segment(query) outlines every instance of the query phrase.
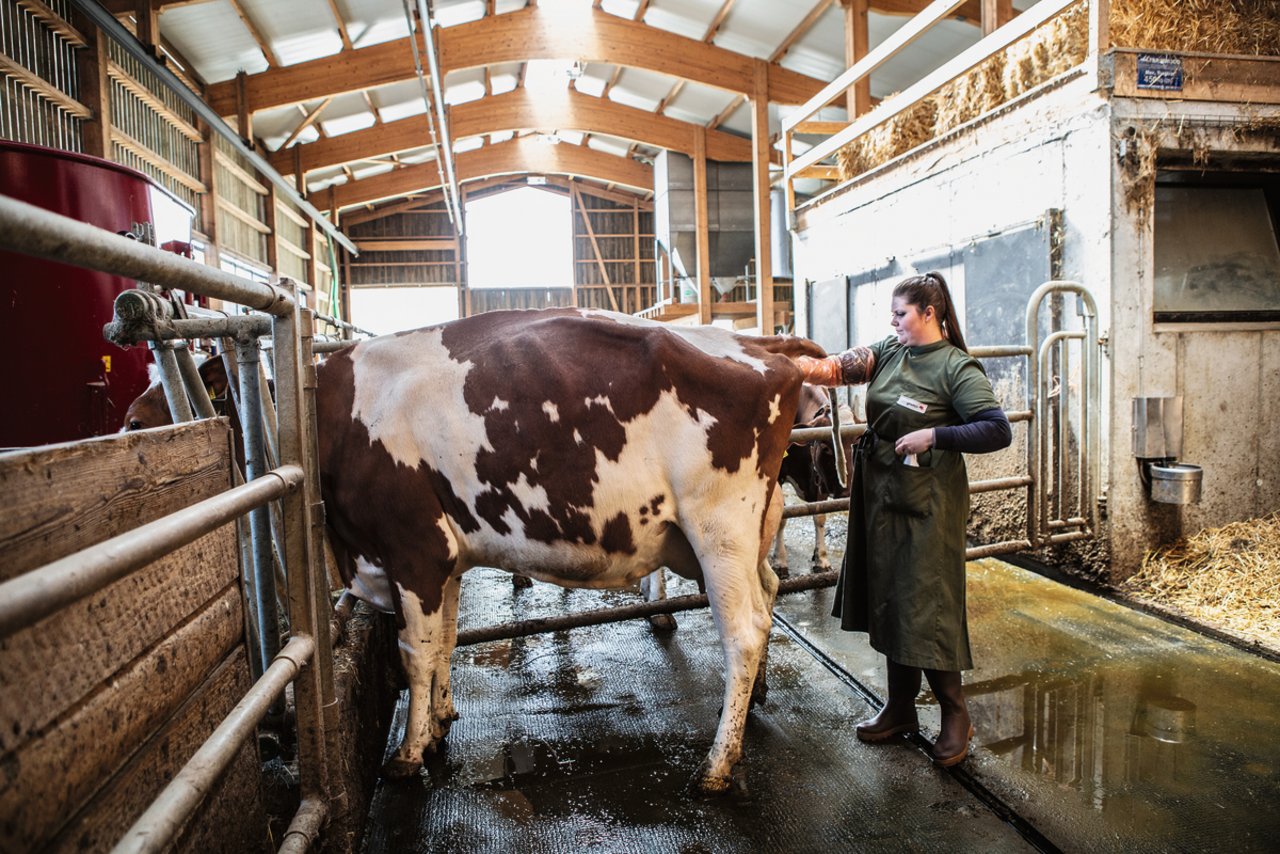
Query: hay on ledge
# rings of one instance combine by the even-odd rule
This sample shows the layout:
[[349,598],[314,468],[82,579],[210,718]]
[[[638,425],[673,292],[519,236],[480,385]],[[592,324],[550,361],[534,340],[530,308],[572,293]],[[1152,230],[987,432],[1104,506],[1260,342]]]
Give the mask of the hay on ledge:
[[1280,512],[1265,517],[1205,530],[1166,549],[1148,552],[1138,573],[1122,583],[1120,590],[1136,599],[1178,613],[1200,623],[1255,640],[1272,648],[1280,648]]

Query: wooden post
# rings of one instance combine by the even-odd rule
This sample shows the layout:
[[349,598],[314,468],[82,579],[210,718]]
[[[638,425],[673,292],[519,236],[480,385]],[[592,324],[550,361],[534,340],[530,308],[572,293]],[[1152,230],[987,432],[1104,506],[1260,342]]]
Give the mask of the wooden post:
[[279,275],[278,259],[279,253],[277,229],[276,192],[275,183],[267,184],[268,190],[265,200],[263,221],[269,230],[266,236],[267,265],[275,275]]
[[144,45],[153,56],[160,59],[161,55],[157,47],[160,42],[160,29],[158,20],[160,12],[159,4],[152,0],[135,0],[136,36],[138,41]]
[[[868,0],[842,0],[844,11],[845,39],[845,61],[847,67],[851,67],[859,60],[866,56],[869,50]],[[871,106],[870,79],[869,74],[856,83],[847,93],[847,109],[850,120],[869,111]]]
[[757,292],[757,321],[762,335],[773,334],[774,319],[771,243],[770,176],[770,140],[768,114],[768,64],[763,60],[756,60],[754,67],[754,82],[751,103],[755,217],[755,236]]
[[92,118],[81,123],[82,147],[83,153],[111,160],[111,114],[110,81],[108,73],[109,54],[107,37],[91,23],[87,17],[78,14],[72,18],[79,30],[85,35],[88,47],[77,52],[76,59],[80,85],[80,100],[93,113]]
[[1012,0],[980,0],[981,28],[984,36],[989,34],[999,27],[1011,20],[1013,16],[1012,5]]
[[253,143],[252,116],[248,108],[247,85],[247,74],[242,70],[236,74],[236,103],[237,129],[243,141],[252,147]]
[[623,309],[628,312],[633,313],[641,311],[642,266],[640,256],[640,215],[638,199],[633,199],[634,246],[633,251],[633,297]]
[[217,217],[218,188],[215,150],[217,145],[214,130],[201,119],[198,124],[202,134],[202,140],[198,147],[199,176],[206,189],[200,197],[200,209],[199,214],[200,228],[206,240],[205,253],[205,263],[210,266],[220,267],[220,250]]
[[694,156],[693,160],[695,204],[696,268],[698,292],[699,322],[706,325],[712,322],[711,289],[709,269],[710,265],[707,177],[706,132],[705,127],[697,126],[694,130]]

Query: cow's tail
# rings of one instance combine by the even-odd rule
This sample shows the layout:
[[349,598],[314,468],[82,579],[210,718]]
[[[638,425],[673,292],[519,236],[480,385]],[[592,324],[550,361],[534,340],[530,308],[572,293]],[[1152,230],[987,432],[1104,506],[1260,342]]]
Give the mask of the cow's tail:
[[761,336],[756,339],[764,349],[771,353],[783,355],[794,360],[801,356],[823,359],[828,355],[825,350],[815,342],[806,338],[788,335],[775,335],[773,336]]

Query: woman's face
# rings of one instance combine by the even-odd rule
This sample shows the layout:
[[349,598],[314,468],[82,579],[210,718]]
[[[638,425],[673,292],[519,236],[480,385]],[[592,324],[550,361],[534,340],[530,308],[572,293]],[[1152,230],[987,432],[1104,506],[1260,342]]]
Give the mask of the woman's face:
[[891,323],[900,343],[906,346],[918,346],[935,342],[941,338],[941,331],[935,313],[931,307],[926,307],[923,312],[916,306],[907,302],[904,297],[899,296],[892,299]]

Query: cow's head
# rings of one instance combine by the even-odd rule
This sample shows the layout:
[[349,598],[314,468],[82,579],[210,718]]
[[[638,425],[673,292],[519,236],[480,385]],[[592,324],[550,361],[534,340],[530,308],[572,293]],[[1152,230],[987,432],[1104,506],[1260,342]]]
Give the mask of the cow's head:
[[[133,431],[172,424],[173,420],[160,380],[156,377],[150,386],[130,404],[126,411],[121,432]],[[201,363],[198,370],[206,389],[211,397],[222,397],[226,392],[228,381],[223,360],[220,356],[214,356]]]
[[[841,486],[834,446],[828,441],[816,439],[801,443],[792,443],[791,453],[808,453],[815,490],[818,495],[841,497],[848,495],[849,476],[846,471],[845,486]],[[830,415],[830,405],[824,403],[808,421],[797,423],[795,428],[830,428],[832,423]],[[851,413],[842,410],[842,424],[852,423]],[[851,443],[845,442],[845,461],[851,458]]]

